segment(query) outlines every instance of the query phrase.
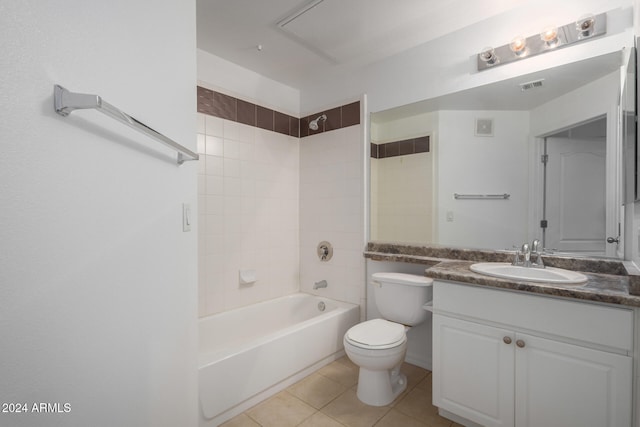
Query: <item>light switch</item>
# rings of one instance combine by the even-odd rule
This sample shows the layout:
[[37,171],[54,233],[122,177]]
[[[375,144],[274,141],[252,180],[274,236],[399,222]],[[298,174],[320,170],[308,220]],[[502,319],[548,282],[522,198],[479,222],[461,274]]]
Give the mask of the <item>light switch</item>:
[[446,218],[447,222],[453,222],[454,218],[454,212],[452,211],[447,211],[446,214]]
[[190,204],[186,203],[183,203],[183,232],[187,232],[191,230],[191,211]]

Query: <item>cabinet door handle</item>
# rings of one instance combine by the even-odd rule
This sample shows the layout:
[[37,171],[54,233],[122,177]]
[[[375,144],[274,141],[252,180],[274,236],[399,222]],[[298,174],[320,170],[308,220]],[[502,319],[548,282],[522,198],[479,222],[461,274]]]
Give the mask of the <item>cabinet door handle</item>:
[[516,344],[519,348],[524,348],[525,346],[525,342],[522,340],[518,340],[517,339]]
[[512,340],[511,337],[507,336],[503,337],[503,342],[506,344],[511,344]]

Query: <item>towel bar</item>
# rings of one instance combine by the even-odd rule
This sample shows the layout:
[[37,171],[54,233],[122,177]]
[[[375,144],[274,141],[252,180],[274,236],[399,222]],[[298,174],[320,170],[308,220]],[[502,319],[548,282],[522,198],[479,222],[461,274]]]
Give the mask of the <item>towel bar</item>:
[[511,195],[506,193],[502,194],[462,194],[454,193],[454,199],[490,199],[494,200],[503,199],[509,199]]
[[77,109],[95,109],[112,118],[156,140],[178,152],[177,162],[179,165],[188,160],[199,160],[198,154],[190,150],[153,129],[105,101],[100,96],[96,95],[75,93],[71,92],[59,85],[54,85],[54,106],[56,113],[66,117],[73,111]]

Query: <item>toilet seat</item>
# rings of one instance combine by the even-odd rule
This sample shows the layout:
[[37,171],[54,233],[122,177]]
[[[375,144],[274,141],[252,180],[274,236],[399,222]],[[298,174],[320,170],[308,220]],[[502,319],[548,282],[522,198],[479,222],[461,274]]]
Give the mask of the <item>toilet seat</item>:
[[396,347],[403,344],[406,341],[405,326],[401,324],[382,319],[373,319],[356,325],[349,329],[345,335],[345,339],[354,346],[366,349],[386,349]]

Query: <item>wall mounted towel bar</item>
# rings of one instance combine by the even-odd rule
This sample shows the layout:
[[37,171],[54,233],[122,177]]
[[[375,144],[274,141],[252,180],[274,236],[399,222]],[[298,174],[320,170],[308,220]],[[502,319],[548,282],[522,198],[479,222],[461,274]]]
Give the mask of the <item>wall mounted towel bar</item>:
[[454,193],[454,199],[490,199],[494,200],[503,199],[509,199],[511,195],[506,193],[502,194],[462,194]]
[[177,163],[181,165],[184,161],[191,160],[198,160],[199,156],[190,150],[156,131],[143,123],[127,114],[103,100],[100,96],[96,95],[75,93],[71,92],[59,85],[54,85],[54,106],[56,113],[66,117],[73,111],[77,109],[95,109],[110,117],[111,117],[124,124],[145,134],[171,148],[178,152]]

